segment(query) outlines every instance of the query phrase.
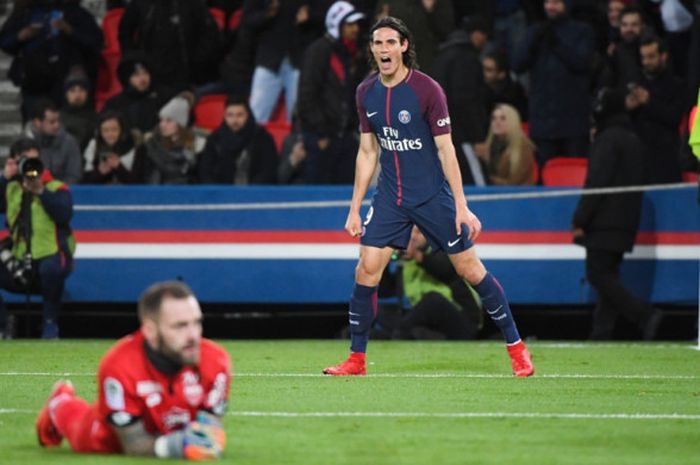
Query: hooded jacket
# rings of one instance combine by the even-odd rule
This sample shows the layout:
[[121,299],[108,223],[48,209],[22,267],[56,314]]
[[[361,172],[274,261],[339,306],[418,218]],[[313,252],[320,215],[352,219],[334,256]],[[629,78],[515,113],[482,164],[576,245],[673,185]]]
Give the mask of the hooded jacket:
[[359,52],[350,50],[342,41],[334,38],[332,30],[338,30],[341,24],[328,24],[326,34],[312,43],[306,51],[300,73],[297,109],[303,131],[315,133],[322,137],[338,137],[345,133],[357,131],[358,123],[355,100],[355,90],[367,70]]

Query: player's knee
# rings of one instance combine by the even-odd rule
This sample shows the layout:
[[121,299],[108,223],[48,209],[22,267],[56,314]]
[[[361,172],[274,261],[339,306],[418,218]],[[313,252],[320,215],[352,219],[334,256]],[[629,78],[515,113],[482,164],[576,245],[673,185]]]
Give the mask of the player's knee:
[[361,259],[358,263],[355,272],[355,281],[362,284],[366,286],[375,286],[379,283],[381,276],[383,270],[379,269],[366,261]]
[[486,275],[486,269],[481,262],[468,262],[456,269],[457,273],[462,279],[468,283],[473,286],[477,285],[482,282],[482,281]]

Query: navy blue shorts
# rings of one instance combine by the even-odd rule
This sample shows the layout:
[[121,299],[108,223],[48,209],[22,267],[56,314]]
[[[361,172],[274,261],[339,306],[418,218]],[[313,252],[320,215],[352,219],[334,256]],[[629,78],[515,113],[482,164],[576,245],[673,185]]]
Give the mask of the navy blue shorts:
[[378,193],[374,195],[371,206],[363,223],[363,233],[360,241],[362,245],[371,246],[381,248],[388,246],[398,249],[405,249],[409,242],[413,225],[416,225],[425,236],[433,250],[442,250],[449,254],[455,254],[470,248],[473,244],[468,238],[468,228],[462,226],[462,235],[457,235],[455,228],[455,210],[454,199],[446,185],[433,197],[419,206],[408,208],[397,206],[395,202]]

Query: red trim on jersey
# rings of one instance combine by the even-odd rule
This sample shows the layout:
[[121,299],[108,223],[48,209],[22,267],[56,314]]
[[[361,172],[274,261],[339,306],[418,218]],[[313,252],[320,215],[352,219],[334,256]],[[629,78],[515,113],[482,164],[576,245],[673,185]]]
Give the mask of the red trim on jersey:
[[[393,151],[394,161],[396,171],[397,183],[397,199],[396,204],[400,207],[402,200],[402,185],[401,181],[399,160],[397,151]],[[391,113],[390,109],[391,101],[391,88],[387,88],[387,94],[385,108],[386,114],[385,114],[387,125],[391,128]]]

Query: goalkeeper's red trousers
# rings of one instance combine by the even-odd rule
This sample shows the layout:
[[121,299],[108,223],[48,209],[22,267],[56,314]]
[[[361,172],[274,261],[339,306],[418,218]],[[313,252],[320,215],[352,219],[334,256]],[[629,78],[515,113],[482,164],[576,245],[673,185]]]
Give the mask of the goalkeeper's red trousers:
[[55,426],[59,433],[66,438],[72,449],[77,452],[112,452],[114,451],[104,450],[99,446],[100,442],[95,440],[94,436],[100,432],[94,431],[96,427],[101,429],[102,426],[98,420],[95,409],[83,399],[75,397],[61,402],[52,409],[51,414]]

